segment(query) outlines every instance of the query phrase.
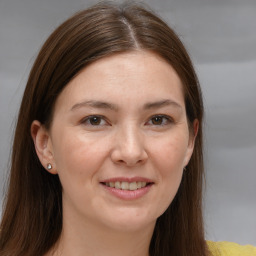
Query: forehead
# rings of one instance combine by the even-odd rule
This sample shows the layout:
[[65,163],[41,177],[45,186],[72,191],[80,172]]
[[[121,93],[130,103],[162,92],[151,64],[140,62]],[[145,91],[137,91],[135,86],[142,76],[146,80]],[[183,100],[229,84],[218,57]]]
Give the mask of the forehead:
[[134,52],[123,53],[103,58],[91,64],[85,68],[69,83],[58,97],[56,105],[64,104],[68,108],[82,100],[99,100],[106,101],[106,99],[120,105],[129,103],[134,104],[143,104],[147,101],[161,100],[166,98],[177,101],[180,105],[184,105],[183,88],[180,78],[170,64],[154,53],[142,51],[132,51]]

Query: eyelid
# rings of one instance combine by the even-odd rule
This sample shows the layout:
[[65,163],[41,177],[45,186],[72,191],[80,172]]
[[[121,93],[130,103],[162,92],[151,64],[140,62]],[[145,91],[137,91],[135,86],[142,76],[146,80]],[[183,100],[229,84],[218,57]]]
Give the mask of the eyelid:
[[[101,115],[93,114],[95,115],[90,115],[85,117],[81,119],[80,123],[84,125],[87,125],[93,127],[99,127],[107,125],[111,125],[105,116]],[[164,114],[155,114],[150,117],[146,123],[146,125],[159,126],[159,127],[164,126],[171,124],[175,122],[173,118],[171,116]],[[149,122],[151,122],[153,118],[157,118],[156,117],[162,118],[167,120],[167,123],[163,124],[158,124],[160,125],[154,124],[149,124]],[[89,118],[92,118],[95,117],[99,118],[105,122],[104,124],[94,125],[90,123],[86,123],[91,119]]]
[[161,126],[159,127],[171,124],[175,122],[173,118],[171,116],[164,114],[156,114],[152,116],[149,118],[149,120],[145,123],[147,123],[153,119],[153,118],[158,117],[167,119],[168,124],[167,122],[167,124],[163,124],[157,125],[151,124],[149,125],[156,126]]
[[[80,122],[82,124],[94,127],[98,127],[96,126],[100,127],[105,125],[109,125],[109,123],[106,118],[105,116],[94,114],[96,115],[90,115],[83,118],[82,119]],[[85,123],[91,119],[89,118],[93,118],[94,117],[100,118],[100,119],[105,121],[105,124],[101,125],[103,124],[96,125],[93,125],[89,123]]]

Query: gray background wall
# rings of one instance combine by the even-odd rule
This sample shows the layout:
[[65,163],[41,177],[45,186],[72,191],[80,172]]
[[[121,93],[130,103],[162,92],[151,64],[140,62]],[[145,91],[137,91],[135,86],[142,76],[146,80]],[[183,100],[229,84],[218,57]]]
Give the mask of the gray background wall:
[[[206,110],[205,137],[206,145],[205,149],[207,178],[207,187],[205,205],[205,211],[207,238],[214,240],[228,240],[243,244],[250,243],[256,245],[256,132],[256,32],[256,0],[151,0],[146,2],[159,13],[178,33],[190,52],[200,79],[204,96]],[[69,0],[0,0],[0,167],[0,191],[3,190],[6,174],[13,129],[18,108],[30,68],[37,53],[43,42],[54,28],[76,11],[97,1]],[[0,200],[4,197],[2,192]]]

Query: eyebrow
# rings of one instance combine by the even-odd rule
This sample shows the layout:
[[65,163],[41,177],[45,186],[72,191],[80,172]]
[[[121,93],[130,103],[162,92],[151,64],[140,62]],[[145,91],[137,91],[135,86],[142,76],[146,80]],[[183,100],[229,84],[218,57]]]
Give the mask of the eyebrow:
[[146,103],[143,107],[143,109],[151,109],[163,107],[168,106],[172,106],[178,108],[182,108],[182,106],[178,103],[172,100],[167,99],[165,100],[164,100],[153,102]]
[[84,101],[76,104],[72,106],[71,110],[73,111],[74,110],[84,107],[90,107],[102,109],[108,109],[112,110],[117,111],[118,109],[117,105],[110,103],[99,101],[91,100],[87,100],[89,101]]
[[[101,109],[108,109],[116,111],[118,111],[118,106],[115,104],[101,101],[89,100],[88,101],[84,101],[76,104],[72,106],[71,111],[84,107],[89,107]],[[144,110],[153,109],[159,108],[167,106],[171,106],[182,109],[181,108],[183,107],[181,105],[174,101],[173,100],[165,99],[166,100],[162,100],[154,102],[150,102],[143,105],[143,108]]]

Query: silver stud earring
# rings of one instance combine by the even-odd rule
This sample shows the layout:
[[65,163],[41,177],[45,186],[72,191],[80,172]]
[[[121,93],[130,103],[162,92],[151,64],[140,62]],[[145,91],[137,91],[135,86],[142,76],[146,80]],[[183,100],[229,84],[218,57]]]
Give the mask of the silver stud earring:
[[47,169],[50,170],[52,169],[52,166],[49,162],[47,165]]

